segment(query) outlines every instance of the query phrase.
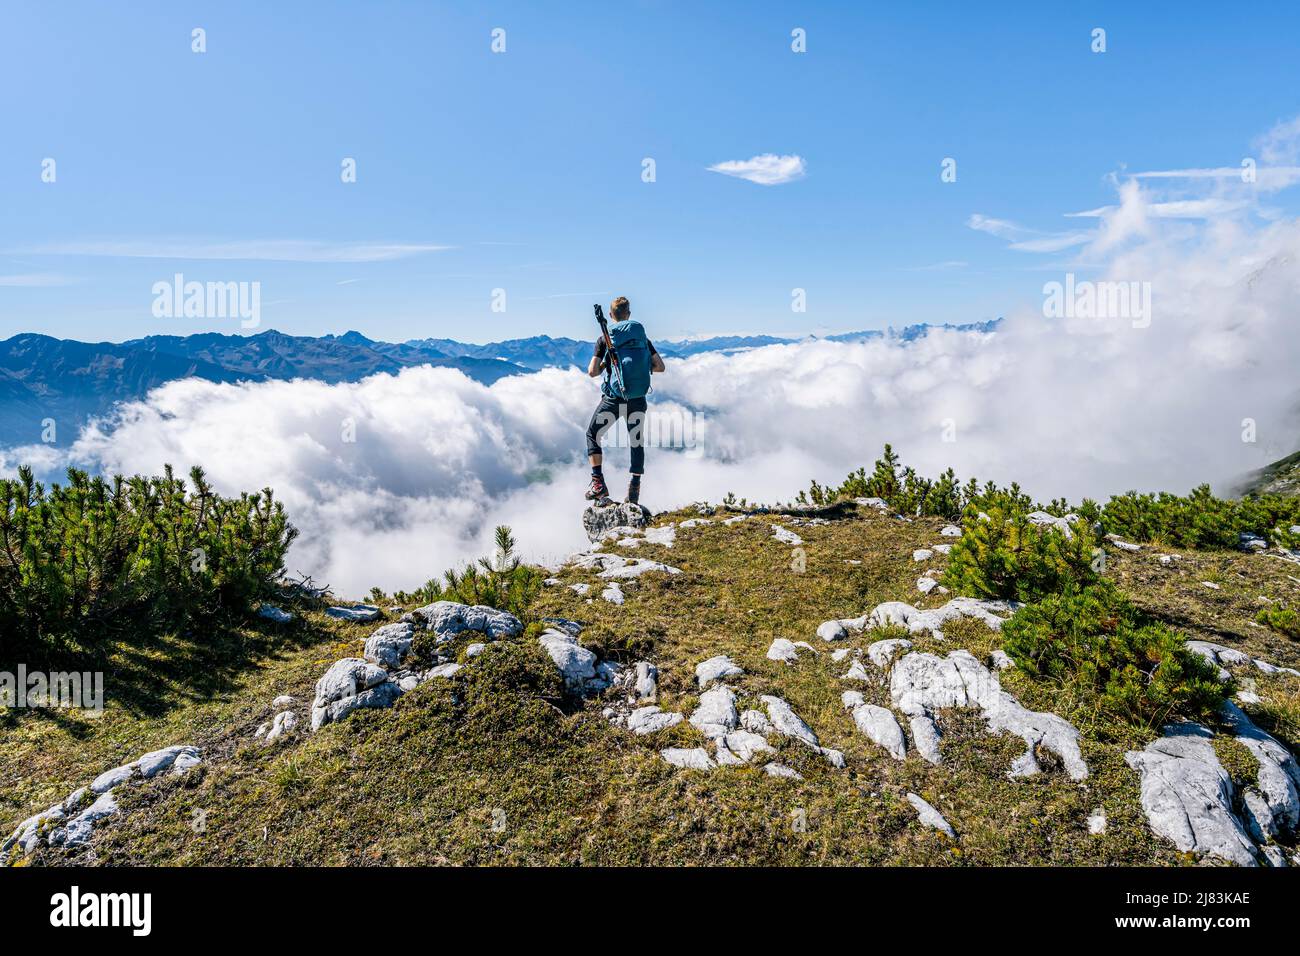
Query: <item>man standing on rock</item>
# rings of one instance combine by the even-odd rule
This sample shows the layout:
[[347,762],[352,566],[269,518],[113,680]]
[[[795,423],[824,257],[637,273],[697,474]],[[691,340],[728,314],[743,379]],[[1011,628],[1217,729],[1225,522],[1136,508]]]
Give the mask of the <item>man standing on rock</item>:
[[597,315],[602,324],[602,332],[589,365],[588,374],[593,378],[603,374],[602,399],[593,416],[586,432],[587,451],[592,469],[591,482],[585,498],[598,501],[609,497],[602,469],[601,437],[620,417],[625,420],[631,452],[631,473],[626,502],[638,503],[645,456],[643,431],[651,373],[665,371],[665,365],[639,322],[632,320],[629,299],[621,296],[610,302],[610,316],[614,323],[606,328],[597,306]]

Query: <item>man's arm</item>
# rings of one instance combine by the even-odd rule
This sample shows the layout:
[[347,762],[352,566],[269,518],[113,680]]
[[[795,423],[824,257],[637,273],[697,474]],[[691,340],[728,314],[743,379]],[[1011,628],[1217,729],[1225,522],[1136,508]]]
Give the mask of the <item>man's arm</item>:
[[652,343],[648,343],[650,354],[651,373],[660,373],[665,371],[665,367],[664,362]]
[[597,377],[602,373],[605,362],[605,353],[606,349],[604,339],[597,340],[594,354],[589,363],[588,370],[589,377]]

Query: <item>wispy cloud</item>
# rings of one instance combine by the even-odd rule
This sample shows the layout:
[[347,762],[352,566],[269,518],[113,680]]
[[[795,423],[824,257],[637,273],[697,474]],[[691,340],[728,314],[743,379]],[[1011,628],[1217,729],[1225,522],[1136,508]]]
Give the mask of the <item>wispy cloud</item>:
[[0,275],[0,287],[25,287],[29,288],[44,287],[52,287],[69,285],[77,281],[73,277],[49,273]]
[[755,156],[747,160],[734,160],[722,162],[708,167],[709,170],[762,185],[774,185],[787,183],[802,178],[806,173],[806,165],[804,159],[797,155],[779,155],[768,153]]
[[196,260],[229,260],[319,263],[344,262],[350,263],[388,261],[451,249],[448,245],[396,242],[339,242],[308,240],[233,240],[156,239],[136,240],[111,239],[87,241],[66,241],[37,244],[10,252],[39,255]]
[[1079,231],[1056,233],[1047,233],[1025,227],[1010,221],[990,217],[975,213],[968,218],[967,224],[969,228],[989,234],[1009,242],[1009,248],[1020,251],[1047,253],[1060,251],[1087,243],[1093,237],[1093,233]]

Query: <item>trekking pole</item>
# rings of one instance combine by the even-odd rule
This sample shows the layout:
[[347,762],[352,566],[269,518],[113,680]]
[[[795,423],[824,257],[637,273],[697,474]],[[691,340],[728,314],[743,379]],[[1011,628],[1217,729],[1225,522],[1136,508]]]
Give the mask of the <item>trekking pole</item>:
[[601,329],[607,349],[607,354],[612,376],[616,376],[618,380],[618,389],[621,396],[625,391],[619,361],[609,332],[607,323],[601,305],[597,303],[593,306],[596,319]]

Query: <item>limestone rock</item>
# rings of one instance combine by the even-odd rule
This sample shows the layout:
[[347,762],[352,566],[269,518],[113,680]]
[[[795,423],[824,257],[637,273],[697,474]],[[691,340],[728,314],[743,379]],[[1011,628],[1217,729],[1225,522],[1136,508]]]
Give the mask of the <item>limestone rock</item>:
[[335,619],[351,623],[362,623],[377,620],[381,615],[380,608],[369,605],[359,604],[351,606],[335,606],[326,609],[325,613]]
[[786,528],[778,524],[773,524],[771,527],[775,539],[785,544],[796,546],[803,544],[803,540],[800,536]]
[[800,781],[804,780],[804,777],[792,768],[776,762],[770,762],[763,767],[764,772],[769,776]]
[[1011,732],[1026,742],[1027,750],[1013,768],[1014,775],[1022,776],[1037,772],[1038,767],[1033,755],[1034,747],[1041,746],[1057,754],[1071,779],[1078,781],[1086,778],[1088,771],[1080,751],[1078,731],[1068,721],[1054,714],[1029,711],[1001,688],[996,676],[964,650],[952,652],[946,659],[925,653],[909,653],[895,664],[891,674],[890,691],[894,706],[909,716],[926,716],[937,710],[950,707],[979,707],[991,732]]
[[937,609],[921,610],[903,602],[885,602],[877,606],[868,616],[868,626],[872,628],[893,625],[904,627],[909,633],[916,634],[929,631],[937,638],[943,639],[941,627],[949,621],[964,617],[972,617],[981,621],[994,630],[1000,630],[1006,616],[1014,612],[1020,605],[1015,602],[957,597]]
[[363,653],[366,659],[388,668],[396,668],[409,651],[415,632],[414,626],[410,623],[394,623],[380,627],[366,640]]
[[1079,515],[1072,513],[1068,514],[1063,517],[1058,517],[1042,511],[1034,511],[1025,516],[1030,523],[1043,527],[1049,527],[1060,531],[1067,540],[1073,537],[1072,524],[1079,520]]
[[711,683],[727,677],[743,675],[744,671],[726,655],[718,655],[697,665],[695,671],[698,685],[703,689]]
[[755,710],[746,710],[740,716],[741,727],[750,732],[764,736],[775,732],[775,728],[763,712]]
[[621,537],[629,530],[642,530],[649,524],[650,512],[640,504],[632,503],[618,503],[605,499],[596,502],[586,508],[583,514],[583,526],[589,540],[594,543],[603,539],[612,533]]
[[921,757],[931,764],[939,765],[943,762],[940,747],[940,735],[933,719],[925,715],[911,717],[910,726],[914,747]]
[[[774,753],[775,749],[769,745],[763,736],[746,730],[734,730],[717,740],[718,763],[729,762],[731,757],[741,763],[752,762],[756,757],[769,753]],[[723,758],[724,753],[728,754],[729,758]]]
[[360,692],[384,682],[388,679],[388,672],[382,667],[358,658],[345,658],[335,662],[317,682],[314,707],[322,707],[343,699],[354,696]]
[[290,622],[295,618],[293,614],[282,609],[268,604],[263,604],[259,607],[258,614],[259,616],[277,623],[285,624]]
[[847,691],[842,694],[843,706],[850,711],[854,722],[860,732],[887,751],[897,760],[904,760],[906,756],[906,746],[902,730],[894,716],[889,710],[865,702],[861,693],[856,691]]
[[768,659],[785,662],[787,664],[793,664],[797,662],[800,647],[810,651],[813,649],[805,642],[794,642],[784,638],[776,638],[769,648],[766,655]]
[[709,770],[714,768],[718,765],[704,748],[668,748],[660,751],[661,757],[670,764],[676,767],[687,769]]
[[831,620],[823,622],[816,630],[816,635],[823,640],[829,642],[845,639],[853,634],[860,633],[867,625],[867,615],[856,618]]
[[95,778],[90,785],[91,792],[95,794],[102,794],[129,780],[137,771],[137,764],[133,762],[104,772]]
[[552,628],[543,632],[538,638],[539,642],[560,671],[569,690],[575,693],[582,693],[589,682],[596,677],[597,654],[580,645],[572,634]]
[[657,668],[653,663],[646,661],[640,661],[635,664],[635,680],[634,689],[638,700],[647,701],[655,701],[658,696],[658,688],[657,684],[658,672]]
[[887,639],[872,643],[867,649],[868,658],[880,669],[888,669],[893,659],[899,651],[910,649],[913,645],[911,641],[904,639]]
[[645,559],[626,559],[623,564],[609,567],[599,573],[598,577],[608,580],[637,578],[646,573],[655,572],[660,572],[672,575],[680,574],[681,570],[663,563]]
[[324,703],[314,703],[311,715],[311,727],[314,732],[327,723],[337,722],[358,709],[381,709],[390,707],[403,695],[403,690],[397,681],[386,680],[354,695]]
[[1273,737],[1255,725],[1243,711],[1230,701],[1223,704],[1223,713],[1237,740],[1251,752],[1258,762],[1258,784],[1245,792],[1245,801],[1250,817],[1247,822],[1255,832],[1256,838],[1262,842],[1263,838],[1285,839],[1294,833],[1300,822],[1300,766],[1287,748]]
[[490,640],[495,640],[517,636],[523,632],[522,622],[512,614],[482,605],[472,606],[449,601],[439,601],[414,610],[403,618],[411,623],[422,624],[441,638],[451,638],[467,631],[480,633]]
[[180,745],[169,747],[143,755],[136,763],[142,777],[149,779],[172,767],[182,755],[189,757],[196,757],[200,754],[196,747]]
[[1212,733],[1202,725],[1186,723],[1167,728],[1164,736],[1150,743],[1141,751],[1128,751],[1124,758],[1141,776],[1141,804],[1152,829],[1157,835],[1170,839],[1180,851],[1207,854],[1244,866],[1257,866],[1255,846],[1233,811],[1234,786],[1220,763],[1211,743]]
[[786,701],[779,697],[771,695],[764,695],[759,698],[765,704],[770,722],[775,732],[799,741],[821,755],[836,768],[845,767],[845,758],[841,752],[821,746],[819,739],[811,727],[798,716]]
[[906,795],[909,802],[917,813],[918,819],[923,825],[938,830],[952,839],[956,839],[956,833],[946,819],[930,804],[918,795],[910,792]]
[[95,824],[119,812],[118,804],[111,791],[105,791],[93,803],[74,818],[60,831],[55,831],[50,834],[50,842],[54,845],[76,846],[86,843],[92,834]]
[[617,582],[613,581],[608,584],[601,592],[601,598],[606,601],[616,605],[623,605],[625,601],[625,596]]
[[841,680],[856,680],[866,682],[872,681],[874,679],[873,675],[869,674],[860,660],[854,660],[850,666],[849,670],[841,676]]
[[298,719],[294,711],[283,711],[275,715],[269,730],[267,730],[265,740],[269,743],[289,734],[295,729]]
[[719,684],[701,694],[698,707],[689,718],[691,724],[701,731],[707,738],[714,739],[722,737],[736,728],[740,719],[735,704],[735,693],[725,685]]
[[627,728],[636,734],[641,735],[657,732],[680,723],[683,719],[682,714],[673,712],[662,712],[659,707],[651,705],[635,709],[627,717]]

